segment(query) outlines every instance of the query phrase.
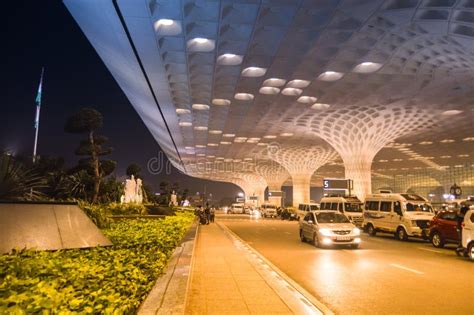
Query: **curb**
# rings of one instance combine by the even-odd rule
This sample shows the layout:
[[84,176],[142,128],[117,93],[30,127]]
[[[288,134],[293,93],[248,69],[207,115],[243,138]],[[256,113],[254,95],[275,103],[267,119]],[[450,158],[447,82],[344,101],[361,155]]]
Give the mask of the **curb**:
[[180,243],[175,249],[171,256],[167,267],[165,273],[156,280],[155,284],[141,305],[137,312],[138,315],[170,314],[184,314],[186,302],[187,293],[191,276],[194,252],[198,229],[198,224],[195,220],[184,236]]
[[302,287],[298,284],[282,271],[262,255],[245,241],[223,224],[218,223],[219,227],[220,227],[229,235],[242,243],[248,249],[266,264],[271,270],[275,272],[291,286],[309,302],[317,309],[322,313],[326,315],[334,315],[334,312],[332,311],[324,304]]

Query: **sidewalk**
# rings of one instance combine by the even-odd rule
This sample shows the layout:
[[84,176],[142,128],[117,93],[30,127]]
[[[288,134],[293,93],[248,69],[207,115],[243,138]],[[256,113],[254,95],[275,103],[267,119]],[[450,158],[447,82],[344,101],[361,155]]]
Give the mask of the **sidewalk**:
[[190,284],[188,288],[188,293],[185,314],[293,314],[288,307],[277,294],[266,282],[252,265],[238,249],[231,240],[217,224],[199,226],[198,236],[194,254],[194,260]]

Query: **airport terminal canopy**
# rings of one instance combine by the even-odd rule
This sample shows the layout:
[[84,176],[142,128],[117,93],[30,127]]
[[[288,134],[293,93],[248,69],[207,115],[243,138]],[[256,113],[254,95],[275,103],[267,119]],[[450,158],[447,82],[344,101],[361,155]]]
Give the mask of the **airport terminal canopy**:
[[[440,172],[447,167],[472,167],[474,145],[474,0],[354,0],[328,1],[286,0],[209,1],[119,0],[64,0],[65,4],[156,140],[176,167],[189,175],[222,181],[237,182],[260,189],[265,178],[259,174],[256,160],[271,160],[285,168],[291,178],[309,189],[310,181],[295,170],[301,163],[308,166],[307,152],[320,152],[318,159],[321,163],[305,169],[307,173],[327,172],[327,176],[352,178],[356,194],[362,198],[371,191],[371,175],[376,174],[382,178],[393,176],[398,172],[429,168]],[[345,174],[331,173],[331,166],[343,165]],[[298,154],[287,154],[289,149],[299,147]],[[466,185],[473,186],[472,178],[466,178]],[[298,194],[302,202],[310,194]],[[426,182],[440,182],[431,176]]]

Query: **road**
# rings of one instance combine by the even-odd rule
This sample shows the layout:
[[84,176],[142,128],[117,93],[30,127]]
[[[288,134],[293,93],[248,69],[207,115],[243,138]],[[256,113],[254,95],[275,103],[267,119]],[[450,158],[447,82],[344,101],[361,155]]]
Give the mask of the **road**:
[[298,236],[298,223],[271,219],[250,219],[248,215],[219,215],[215,220],[224,224],[291,278],[337,314],[474,314],[474,264],[465,258],[456,257],[453,246],[445,249],[435,249],[430,243],[419,240],[404,242],[397,241],[390,235],[378,234],[375,238],[363,233],[361,249],[319,249],[307,243],[302,243]]

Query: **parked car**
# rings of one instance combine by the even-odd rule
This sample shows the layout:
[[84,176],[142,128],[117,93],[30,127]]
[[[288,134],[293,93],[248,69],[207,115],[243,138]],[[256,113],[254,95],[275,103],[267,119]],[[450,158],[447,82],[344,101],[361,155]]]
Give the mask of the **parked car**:
[[309,240],[317,247],[340,245],[348,245],[354,248],[358,248],[361,242],[360,231],[345,215],[335,211],[312,211],[307,213],[303,219],[299,223],[299,233],[301,241]]
[[456,211],[441,211],[430,221],[429,226],[429,237],[431,242],[434,247],[441,248],[447,243],[459,243],[459,236],[457,230],[457,223],[456,219],[457,213]]
[[420,237],[424,239],[428,239],[427,230],[429,223],[434,216],[434,212],[430,203],[424,198],[418,195],[405,193],[386,193],[382,194],[374,194],[366,197],[364,211],[364,227],[370,236],[375,236],[377,232],[382,232],[393,233],[397,239],[405,241],[410,237]]
[[286,207],[284,208],[283,208],[280,214],[281,221],[282,220],[296,221],[298,220],[298,216],[296,212],[296,209],[292,207]]
[[[474,206],[471,206],[465,215],[464,220],[462,224],[463,227],[462,232],[462,246],[463,250],[462,251],[464,255],[468,257],[472,261],[474,261]],[[459,256],[461,253],[460,251],[455,251]]]
[[261,215],[261,216],[265,218],[270,217],[277,217],[277,206],[273,204],[264,204],[260,207]]

